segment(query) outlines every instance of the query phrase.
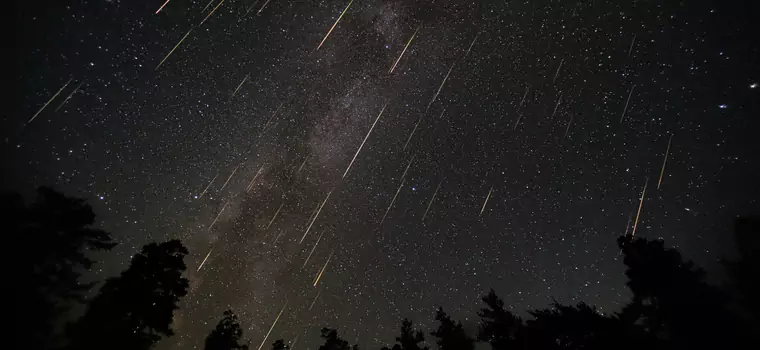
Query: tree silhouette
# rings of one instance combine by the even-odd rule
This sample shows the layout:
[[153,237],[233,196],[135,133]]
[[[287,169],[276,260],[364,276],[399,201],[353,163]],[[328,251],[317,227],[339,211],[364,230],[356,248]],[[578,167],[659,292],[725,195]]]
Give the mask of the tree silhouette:
[[56,341],[54,334],[54,326],[70,307],[82,302],[85,294],[93,285],[80,283],[81,272],[92,267],[95,262],[86,255],[87,251],[109,250],[116,245],[107,232],[91,228],[95,217],[91,207],[82,199],[68,197],[47,187],[39,187],[36,200],[27,207],[20,194],[4,193],[0,196],[0,210],[11,237],[11,246],[25,251],[14,258],[14,272],[21,283],[11,283],[15,296],[15,322],[25,325],[14,332],[17,348],[45,349],[52,347]]
[[348,342],[339,337],[336,329],[324,328],[321,331],[321,337],[325,339],[325,343],[319,347],[319,350],[357,350],[359,349],[358,345],[350,346]]
[[158,341],[162,335],[169,336],[174,335],[171,326],[174,311],[180,298],[187,294],[188,280],[181,276],[186,268],[183,259],[188,252],[179,240],[171,240],[160,244],[152,243],[144,246],[141,252],[133,257],[130,267],[117,277],[109,278],[98,294],[92,301],[83,317],[71,328],[71,349],[84,350],[108,348],[112,349],[137,350],[148,349]]
[[[395,338],[398,343],[393,346],[392,350],[428,350],[428,346],[421,346],[420,343],[424,343],[425,339],[423,332],[418,330],[416,332],[413,328],[413,322],[405,318],[402,322],[400,336]],[[383,347],[382,350],[390,350],[388,347]]]
[[242,337],[243,331],[240,325],[237,316],[230,310],[228,310],[223,313],[223,317],[212,332],[206,337],[204,350],[232,350],[234,349],[247,350],[249,346],[240,343]]
[[286,344],[285,343],[283,339],[279,339],[272,343],[272,350],[288,350],[290,347]]
[[734,294],[738,305],[734,305],[738,313],[756,332],[760,330],[760,298],[760,284],[756,281],[760,273],[760,217],[744,217],[735,219],[734,226],[735,243],[738,249],[739,257],[737,261],[729,261],[725,263],[728,274],[731,278],[729,287]]
[[481,341],[489,342],[494,350],[501,350],[512,349],[516,347],[518,342],[518,337],[523,326],[522,319],[504,308],[504,302],[498,297],[492,288],[487,295],[482,297],[482,301],[486,304],[488,308],[481,308],[477,315],[481,317],[479,327],[478,340]]
[[435,318],[439,323],[438,329],[430,334],[440,339],[436,340],[439,350],[474,350],[474,340],[466,334],[462,325],[461,322],[455,322],[444,312],[442,308],[439,308]]

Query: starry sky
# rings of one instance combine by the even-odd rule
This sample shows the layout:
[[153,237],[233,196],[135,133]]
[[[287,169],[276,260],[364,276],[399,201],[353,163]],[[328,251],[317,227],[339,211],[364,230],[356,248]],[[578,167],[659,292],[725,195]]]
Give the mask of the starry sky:
[[175,336],[158,344],[160,349],[197,349],[226,308],[237,312],[253,348],[260,344],[280,314],[264,348],[275,339],[298,340],[297,348],[316,349],[321,326],[337,327],[346,339],[370,350],[391,343],[404,316],[430,330],[435,309],[440,305],[474,331],[479,298],[492,287],[515,310],[543,307],[552,301],[592,303],[605,312],[617,311],[629,296],[615,238],[634,229],[640,237],[661,238],[710,270],[718,270],[717,258],[732,254],[731,218],[758,212],[760,100],[760,49],[750,33],[758,4],[726,1],[397,1],[181,0],[169,1],[65,0],[16,3],[13,64],[6,87],[13,98],[1,121],[3,188],[31,194],[36,186],[47,185],[92,202],[99,224],[121,242],[92,273],[97,280],[120,272],[144,243],[180,237],[190,250],[186,260],[190,289],[174,319]]

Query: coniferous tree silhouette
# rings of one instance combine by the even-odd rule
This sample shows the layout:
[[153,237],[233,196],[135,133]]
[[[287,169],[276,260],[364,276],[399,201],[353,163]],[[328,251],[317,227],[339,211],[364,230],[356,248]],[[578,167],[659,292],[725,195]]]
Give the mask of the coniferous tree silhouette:
[[439,323],[438,329],[430,334],[438,338],[437,343],[439,350],[474,350],[474,339],[467,335],[461,323],[462,322],[455,322],[444,312],[442,308],[439,308],[435,318]]
[[481,308],[478,314],[481,318],[477,340],[491,343],[492,350],[504,350],[517,348],[519,343],[518,338],[522,332],[523,324],[522,319],[504,308],[504,302],[498,297],[492,288],[487,296],[482,297],[482,301],[487,305],[487,308]]
[[248,344],[240,344],[242,337],[243,331],[240,325],[237,316],[230,310],[228,310],[223,313],[223,317],[212,332],[205,338],[205,350],[232,350],[237,349],[244,350],[248,350]]
[[286,344],[285,343],[283,339],[279,339],[272,343],[272,350],[288,350],[290,347]]
[[[395,338],[398,343],[392,346],[392,350],[429,350],[428,346],[420,346],[425,341],[424,332],[418,330],[414,330],[412,321],[405,318],[402,322],[400,336]],[[391,350],[387,347],[383,347],[382,350]]]
[[179,299],[187,294],[188,280],[181,276],[186,268],[183,258],[188,252],[179,240],[171,240],[160,244],[152,243],[144,246],[141,252],[133,257],[130,267],[117,277],[109,278],[98,294],[91,302],[87,310],[80,320],[71,327],[71,349],[82,350],[108,349],[141,350],[148,349],[158,341],[162,335],[169,336],[173,335],[171,324]]
[[321,337],[325,339],[325,343],[320,346],[318,350],[357,350],[359,349],[358,345],[350,346],[348,342],[339,337],[336,329],[331,329],[326,327],[321,330]]
[[17,254],[13,269],[19,283],[11,283],[15,296],[15,323],[25,325],[14,332],[17,348],[44,349],[53,347],[58,340],[54,338],[54,326],[70,307],[84,301],[84,295],[93,285],[79,282],[82,271],[92,267],[95,262],[87,256],[86,251],[109,250],[116,245],[108,233],[91,227],[95,217],[91,207],[82,199],[68,197],[47,187],[39,187],[36,200],[27,207],[19,194],[7,193],[0,195],[0,208],[11,237],[12,247],[24,250],[24,254]]

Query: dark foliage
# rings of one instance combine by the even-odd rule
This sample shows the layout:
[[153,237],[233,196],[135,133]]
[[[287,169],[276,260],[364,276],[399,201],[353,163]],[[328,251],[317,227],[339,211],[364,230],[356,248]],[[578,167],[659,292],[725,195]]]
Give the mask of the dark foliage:
[[477,313],[481,318],[478,336],[479,341],[489,342],[494,350],[503,350],[515,348],[518,344],[517,341],[522,329],[523,325],[522,319],[504,308],[504,302],[498,297],[493,289],[481,299],[487,306],[487,308],[483,308]]
[[288,350],[290,347],[286,344],[285,344],[284,340],[280,339],[277,339],[272,345],[272,350]]
[[143,247],[142,252],[133,257],[130,267],[118,277],[108,279],[98,295],[93,299],[85,314],[71,329],[71,349],[90,350],[106,348],[114,350],[137,350],[148,349],[160,339],[162,335],[169,336],[174,335],[171,326],[174,310],[178,309],[177,302],[187,293],[188,281],[181,276],[186,268],[183,258],[188,252],[179,240],[172,240],[160,244],[152,243]]
[[[402,321],[401,328],[401,332],[400,336],[395,338],[398,343],[393,346],[392,350],[428,350],[428,346],[421,346],[420,343],[424,343],[425,339],[423,332],[418,330],[416,332],[413,328],[413,322],[406,318]],[[388,347],[383,347],[382,350],[390,350]]]
[[440,350],[474,350],[474,339],[467,335],[461,323],[453,321],[441,308],[438,309],[435,319],[440,323],[436,331],[430,333],[439,339],[436,342]]
[[83,271],[92,267],[94,261],[86,255],[88,251],[109,250],[116,245],[107,232],[89,227],[94,223],[95,216],[91,208],[84,200],[68,197],[47,187],[39,187],[36,200],[27,207],[19,194],[0,194],[0,210],[10,235],[13,249],[22,249],[23,253],[16,254],[13,269],[19,283],[10,284],[14,290],[15,322],[25,326],[16,328],[16,344],[19,348],[42,349],[50,348],[58,341],[53,334],[55,326],[73,305],[83,302],[85,294],[93,284],[84,284],[79,280]]
[[[223,317],[212,332],[206,337],[204,350],[235,350],[233,349],[248,350],[248,344],[241,344],[243,331],[240,325],[237,316],[230,310],[228,310],[223,313]],[[280,348],[279,350],[284,350],[284,348]]]
[[338,336],[337,330],[328,328],[323,328],[321,331],[321,338],[325,339],[325,343],[320,346],[318,350],[357,350],[359,349],[358,345],[349,346],[349,343]]

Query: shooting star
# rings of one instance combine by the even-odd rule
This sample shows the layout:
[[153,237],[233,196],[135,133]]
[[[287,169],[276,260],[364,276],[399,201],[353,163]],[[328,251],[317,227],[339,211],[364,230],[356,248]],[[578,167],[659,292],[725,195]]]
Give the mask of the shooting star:
[[628,53],[628,55],[626,56],[630,57],[633,49],[634,47],[635,41],[637,36],[635,33],[634,36],[630,45]]
[[[317,295],[315,297],[310,305],[309,310],[308,308],[309,312],[313,307],[318,299],[319,295],[320,295],[321,291],[318,291]],[[294,342],[295,344],[295,341]],[[292,347],[291,348],[292,350]]]
[[625,116],[632,94],[636,85],[633,85],[631,89],[630,90],[629,95],[626,101],[623,111],[621,115],[620,122],[622,123],[623,120]]
[[491,186],[488,193],[481,210],[479,215],[482,215],[486,207],[488,201],[491,195],[493,188],[493,186]]
[[392,207],[400,191],[404,184],[405,180],[405,176],[416,155],[413,155],[408,164],[402,175],[400,184],[392,200],[382,218],[379,224],[381,227],[389,211]]
[[213,245],[212,247],[208,253],[205,257],[202,262],[197,269],[196,272],[200,271],[200,270],[206,262],[213,250]]
[[397,65],[414,38],[420,28],[420,26],[417,27],[417,28],[406,44],[400,55],[395,62],[389,71],[389,74],[393,73],[394,70]]
[[346,12],[350,6],[352,4],[353,0],[351,0],[330,29],[325,36],[316,49],[317,50],[319,50],[323,44],[337,25],[340,20]]
[[199,199],[201,199],[207,191],[218,176],[218,172],[212,179],[206,187],[198,198]]
[[315,222],[319,215],[322,209],[329,198],[332,192],[332,189],[327,195],[323,202],[321,204],[318,208],[314,216],[311,221],[311,222],[300,241],[299,240],[299,244],[302,243],[306,236],[310,230],[314,222]]
[[300,334],[297,334],[291,344],[289,348],[289,350],[293,350],[299,338]]
[[441,180],[436,188],[432,197],[431,198],[424,214],[421,221],[424,223],[424,220],[437,194],[437,193],[441,186],[443,180]]
[[561,68],[564,62],[564,59],[562,59],[558,67],[552,82],[552,84],[554,84],[557,78]]
[[253,187],[255,181],[261,173],[265,164],[263,164],[258,170],[256,174],[249,184],[246,189],[246,192],[249,192]]
[[468,48],[464,57],[466,58],[470,52],[475,43],[477,38],[479,34],[480,33],[476,33],[476,34],[473,40]]
[[288,303],[287,299],[286,301],[273,323],[259,347],[258,350],[261,350],[264,345],[265,344],[268,337],[278,321],[286,307]]
[[364,145],[366,141],[370,135],[381,116],[383,112],[387,105],[387,104],[388,103],[384,104],[380,112],[376,118],[370,129],[355,154],[353,158],[349,164],[342,177],[343,178],[345,178],[356,158],[360,152]]
[[278,112],[281,108],[283,104],[284,103],[281,103],[270,118],[268,120],[263,129],[266,130],[266,129],[270,124],[271,122],[277,114]]
[[214,0],[210,0],[207,4],[202,10],[201,13],[204,12],[205,12],[206,9],[212,4]]
[[161,61],[156,67],[154,70],[158,70],[160,67],[173,53],[189,35],[191,32],[193,28],[191,27],[190,29],[165,57]]
[[523,116],[523,114],[521,113],[518,114],[518,119],[516,121],[513,129],[517,130],[516,129],[519,123]]
[[432,99],[429,103],[426,109],[426,113],[430,107],[436,99],[442,89],[452,70],[456,61],[451,65],[451,66],[443,80],[436,93]]
[[156,14],[157,14],[167,5],[170,0],[166,0],[155,13]]
[[324,229],[320,234],[317,240],[312,249],[305,260],[303,266],[302,264],[302,269],[305,268],[305,267],[309,260],[319,243],[324,233]]
[[33,121],[52,101],[63,91],[72,80],[71,78],[45,103],[29,120],[28,119],[27,125]]
[[627,236],[630,226],[630,225],[632,218],[633,213],[631,212],[629,215],[626,226],[626,230],[625,231],[624,236]]
[[570,118],[565,132],[563,138],[566,138],[568,134],[570,127],[572,124],[573,120],[573,116],[571,113]]
[[227,201],[226,201],[224,205],[214,220],[208,228],[209,233],[210,232],[212,227],[216,223],[223,212],[229,203],[231,201],[229,200]]
[[258,9],[257,15],[260,15],[263,10],[266,6],[271,0],[267,0],[259,10]]
[[69,94],[59,105],[55,110],[57,112],[68,100],[72,98],[72,97],[79,89],[83,84],[85,82],[83,81],[79,83]]
[[327,260],[320,271],[316,277],[314,281],[313,286],[316,287],[324,272],[329,263],[334,251],[331,251],[330,255],[329,255]]
[[234,97],[238,91],[249,77],[250,75],[249,73],[248,76],[247,74],[238,86],[237,86],[233,93],[231,97]]
[[224,183],[222,187],[219,191],[222,191],[226,186],[233,176],[237,170],[239,168],[240,164],[238,164],[231,174],[229,176],[225,183]]
[[665,169],[665,168],[669,153],[669,150],[671,146],[672,139],[674,134],[671,133],[665,155],[658,183],[657,189],[659,190],[661,185]]
[[555,106],[554,110],[551,116],[554,117],[558,108],[559,104],[560,105],[562,98],[562,91],[560,91],[557,102]]
[[198,26],[198,27],[202,26],[202,25],[217,9],[223,4],[225,0],[223,0],[218,4],[213,9],[201,22]]
[[424,114],[421,114],[406,142],[403,148],[404,151],[412,138],[418,127],[418,126],[422,119],[423,115]]
[[640,203],[636,217],[633,228],[632,235],[634,237],[637,229],[637,226],[639,219],[645,196],[645,194],[648,182],[648,177],[645,182],[645,185],[640,199]]
[[526,90],[522,99],[519,105],[520,108],[523,104],[528,94],[530,86],[526,87]]
[[306,157],[299,167],[297,171],[297,174],[300,173],[306,163],[308,159],[308,157]]
[[272,224],[276,218],[280,211],[284,205],[284,200],[278,208],[274,215],[268,224],[266,228],[266,229],[270,229],[269,228]]

